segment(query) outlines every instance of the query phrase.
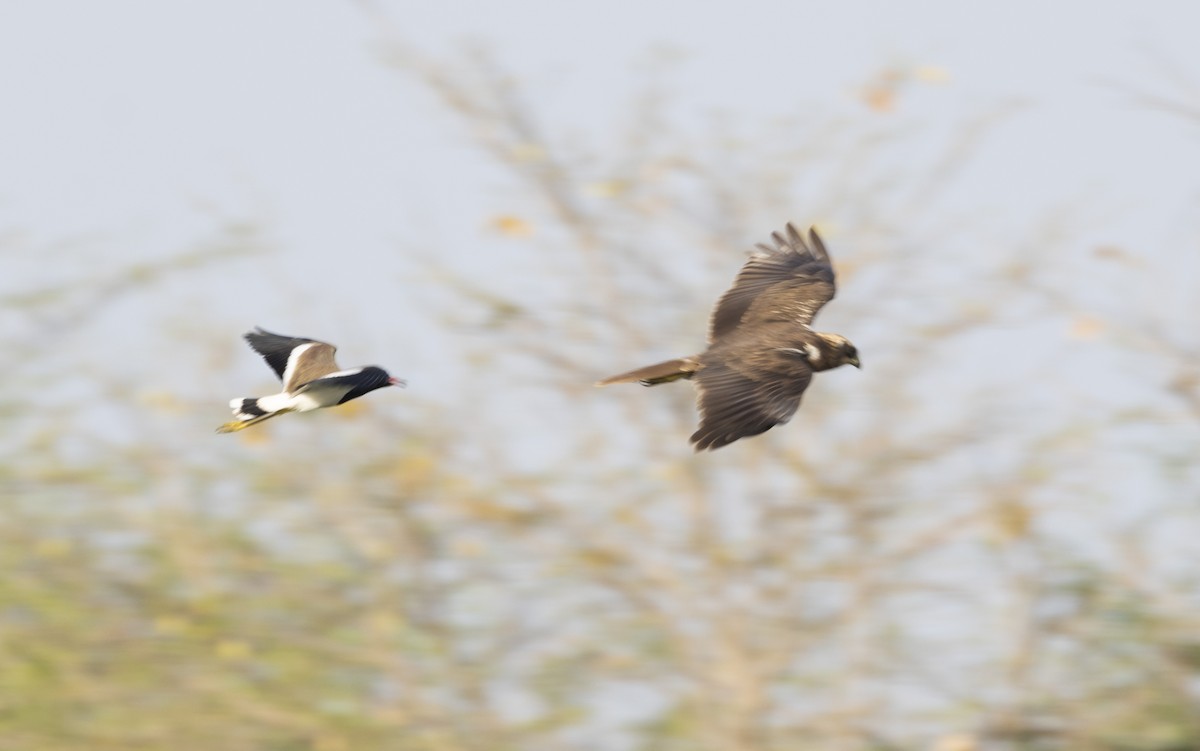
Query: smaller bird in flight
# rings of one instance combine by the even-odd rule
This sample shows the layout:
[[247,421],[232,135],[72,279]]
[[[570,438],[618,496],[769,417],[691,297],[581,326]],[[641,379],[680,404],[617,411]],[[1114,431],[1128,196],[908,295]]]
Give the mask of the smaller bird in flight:
[[809,230],[807,242],[790,222],[785,234],[773,232],[774,247],[761,243],[716,305],[711,316],[707,351],[700,354],[666,361],[603,379],[597,386],[636,381],[651,386],[680,379],[696,379],[701,417],[699,428],[689,439],[697,451],[720,448],[741,438],[759,434],[792,418],[815,372],[833,369],[846,363],[861,368],[857,350],[844,336],[813,331],[809,326],[821,308],[835,296],[835,275],[826,248],[814,229]]
[[217,428],[218,433],[236,432],[273,417],[290,412],[304,412],[345,403],[377,389],[389,386],[404,387],[405,381],[391,376],[382,367],[370,366],[340,370],[334,359],[336,348],[332,345],[311,339],[277,335],[257,327],[254,331],[246,333],[244,337],[254,351],[261,355],[282,381],[283,393],[256,398],[235,398],[229,403],[236,419]]

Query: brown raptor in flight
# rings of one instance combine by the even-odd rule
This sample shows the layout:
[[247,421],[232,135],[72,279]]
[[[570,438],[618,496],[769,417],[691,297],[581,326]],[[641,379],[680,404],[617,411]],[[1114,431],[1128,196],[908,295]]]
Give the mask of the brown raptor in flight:
[[773,232],[774,247],[761,243],[717,304],[711,316],[708,349],[701,354],[670,360],[598,381],[598,386],[637,381],[649,387],[683,378],[696,380],[701,417],[699,429],[690,438],[697,451],[719,448],[744,437],[756,435],[789,420],[799,407],[801,397],[815,373],[847,364],[861,367],[856,347],[841,335],[816,332],[809,326],[820,309],[835,296],[835,275],[824,244],[813,228],[805,239],[790,222],[783,233]]

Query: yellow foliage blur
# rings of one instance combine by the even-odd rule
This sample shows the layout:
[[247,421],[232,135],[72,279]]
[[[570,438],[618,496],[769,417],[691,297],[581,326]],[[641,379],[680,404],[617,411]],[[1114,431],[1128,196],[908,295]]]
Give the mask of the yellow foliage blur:
[[940,737],[933,746],[933,751],[976,751],[979,747],[978,741],[973,735],[962,733],[957,733]]
[[177,636],[187,632],[190,628],[190,624],[188,620],[182,617],[173,615],[164,615],[154,618],[152,624],[153,628],[156,633],[166,636]]
[[583,190],[589,195],[602,198],[612,198],[626,191],[628,187],[627,182],[620,180],[605,180],[588,183]]
[[923,82],[937,84],[943,84],[950,82],[950,74],[946,69],[940,66],[932,65],[921,65],[915,69],[914,74],[917,79]]
[[270,442],[269,426],[265,424],[259,425],[243,430],[238,433],[239,438],[242,443],[248,445],[263,445]]
[[184,406],[175,395],[169,392],[159,391],[145,392],[141,394],[140,399],[141,403],[146,406],[157,411],[169,414],[178,414],[186,411]]
[[1105,323],[1101,320],[1093,316],[1082,314],[1076,316],[1071,323],[1069,331],[1069,336],[1074,339],[1081,340],[1094,340],[1100,337],[1104,332],[1106,328]]
[[408,490],[424,486],[433,481],[439,469],[437,459],[424,451],[414,453],[407,453],[397,458],[393,464],[392,474],[396,483],[401,489]]
[[494,218],[491,222],[491,226],[496,230],[502,234],[513,237],[527,237],[532,235],[534,230],[532,224],[525,220],[519,217],[511,215],[501,215]]
[[55,559],[64,557],[71,553],[72,547],[70,540],[59,538],[46,538],[37,541],[34,548],[34,552],[38,557],[46,559]]
[[524,142],[513,144],[510,148],[510,152],[514,159],[521,162],[530,162],[541,161],[545,159],[546,155],[545,149],[541,146],[533,143]]
[[1018,500],[1012,499],[996,505],[993,509],[992,521],[994,534],[999,542],[1012,542],[1024,538],[1029,535],[1034,516],[1028,506]]
[[896,109],[901,89],[915,81],[923,83],[944,84],[950,81],[950,72],[939,66],[926,64],[912,67],[889,67],[880,72],[860,89],[859,96],[869,109],[878,112],[890,112]]
[[344,404],[339,405],[335,412],[341,419],[354,419],[360,416],[366,408],[362,401],[350,401]]
[[351,747],[350,743],[343,737],[331,735],[320,735],[312,738],[312,751],[349,751]]
[[240,661],[249,657],[252,652],[250,645],[242,641],[236,640],[221,640],[215,645],[214,650],[217,657],[224,660],[233,661]]

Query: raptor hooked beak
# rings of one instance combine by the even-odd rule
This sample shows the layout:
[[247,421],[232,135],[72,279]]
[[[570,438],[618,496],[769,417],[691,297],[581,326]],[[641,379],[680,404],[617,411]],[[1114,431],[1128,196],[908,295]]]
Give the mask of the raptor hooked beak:
[[862,367],[859,358],[855,356],[846,361],[850,364],[859,369]]
[[405,387],[407,382],[402,379],[393,377],[389,377],[387,383],[390,386]]

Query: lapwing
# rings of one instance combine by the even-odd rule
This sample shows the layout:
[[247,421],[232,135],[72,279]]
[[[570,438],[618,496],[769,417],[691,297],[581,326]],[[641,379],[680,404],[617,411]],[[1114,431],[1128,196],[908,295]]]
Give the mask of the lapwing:
[[336,349],[333,345],[311,339],[278,335],[257,327],[254,331],[246,333],[244,337],[254,351],[261,355],[282,381],[283,393],[257,398],[235,398],[229,403],[236,419],[217,428],[218,433],[235,432],[273,417],[290,412],[305,412],[346,403],[377,389],[389,386],[404,387],[405,381],[391,376],[383,368],[372,366],[341,370],[334,360]]
[[670,360],[603,379],[596,386],[630,382],[651,386],[682,379],[696,379],[701,425],[690,439],[696,451],[719,448],[745,437],[760,434],[792,418],[815,372],[829,370],[845,364],[861,367],[856,347],[841,335],[815,332],[810,326],[817,313],[835,294],[835,273],[823,242],[814,229],[809,230],[807,242],[790,222],[783,233],[772,233],[773,246],[761,243],[716,305],[711,316],[707,351],[697,355]]

